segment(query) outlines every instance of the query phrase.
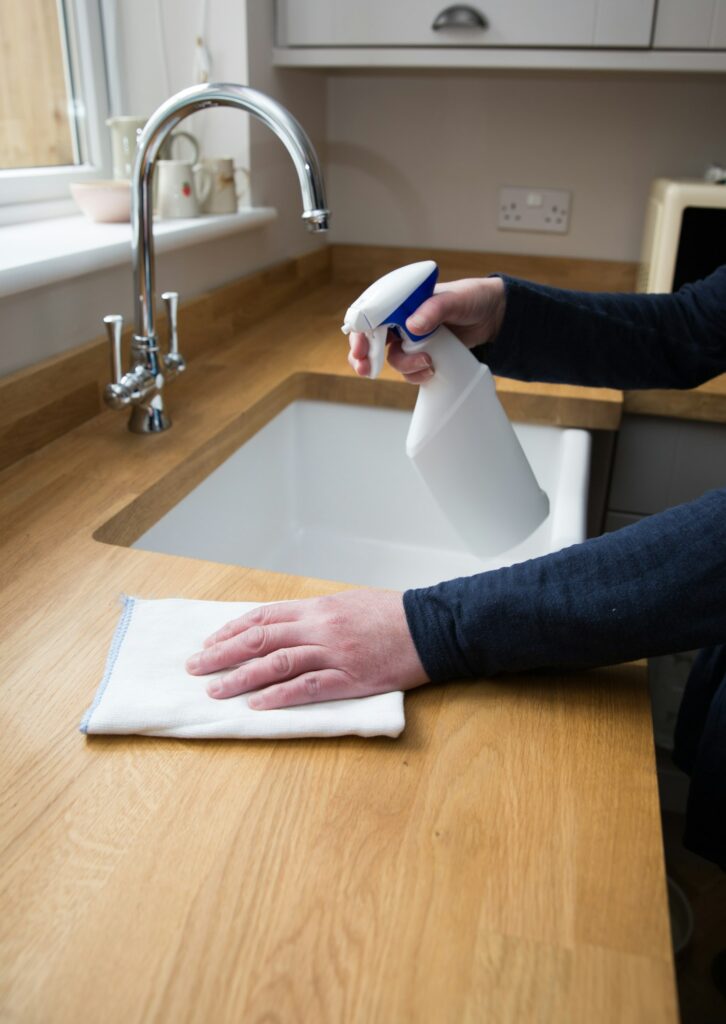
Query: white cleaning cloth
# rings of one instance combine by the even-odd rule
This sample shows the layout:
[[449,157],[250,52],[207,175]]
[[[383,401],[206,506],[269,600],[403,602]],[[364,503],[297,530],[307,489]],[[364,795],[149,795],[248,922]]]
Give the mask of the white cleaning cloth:
[[125,597],[122,615],[114,635],[103,678],[95,698],[81,724],[81,731],[92,734],[131,734],[191,738],[290,738],[354,734],[366,737],[381,735],[397,737],[405,726],[402,691],[361,698],[322,702],[277,710],[260,711],[249,708],[246,695],[220,700],[209,697],[205,688],[212,676],[191,676],[184,670],[187,657],[202,649],[204,639],[230,620],[250,611],[256,604],[173,599],[149,600]]

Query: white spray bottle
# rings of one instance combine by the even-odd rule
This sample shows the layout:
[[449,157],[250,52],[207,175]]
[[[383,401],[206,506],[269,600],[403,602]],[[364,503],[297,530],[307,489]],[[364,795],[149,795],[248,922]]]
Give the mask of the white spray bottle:
[[550,509],[547,495],[541,490],[514,431],[500,403],[489,368],[478,361],[460,340],[442,325],[429,335],[413,336],[405,327],[406,318],[433,293],[439,269],[434,261],[424,261],[399,268],[376,281],[348,309],[342,329],[345,334],[355,331],[365,333],[369,341],[370,377],[377,377],[383,365],[388,328],[395,330],[402,339],[405,352],[428,352],[435,371],[431,379],[420,386],[405,448],[435,500],[472,552],[483,558],[499,553],[523,541],[544,521]]

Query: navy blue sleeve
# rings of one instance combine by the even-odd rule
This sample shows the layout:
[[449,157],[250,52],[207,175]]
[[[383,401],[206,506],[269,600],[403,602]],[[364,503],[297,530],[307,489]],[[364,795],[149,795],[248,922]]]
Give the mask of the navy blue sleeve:
[[[718,644],[726,638],[726,489],[711,492],[699,500],[650,517],[630,527],[518,565],[404,593],[404,604],[410,630],[424,667],[432,681],[548,667],[587,667]],[[519,379],[623,388],[693,387],[726,370],[726,265],[707,278],[667,295],[588,293],[551,288],[505,277],[507,299],[504,320],[496,340],[473,351],[498,374]]]
[[549,667],[591,667],[721,643],[726,636],[726,489],[718,489],[693,502],[667,510],[628,527],[542,557],[505,568],[405,592],[404,605],[411,634],[429,678],[435,681]]
[[546,287],[502,275],[507,293],[503,324],[495,340],[472,351],[498,375],[522,380],[574,384],[623,389],[662,388],[693,388],[726,370],[726,266],[721,267],[704,280],[686,285],[671,295],[590,293]]

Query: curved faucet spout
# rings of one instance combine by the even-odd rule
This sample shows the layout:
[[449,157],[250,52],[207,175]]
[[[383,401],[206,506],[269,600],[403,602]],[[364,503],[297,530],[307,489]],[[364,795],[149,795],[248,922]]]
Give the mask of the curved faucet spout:
[[170,427],[162,396],[163,384],[185,370],[185,361],[179,350],[177,331],[177,292],[167,292],[163,295],[169,320],[169,351],[161,358],[154,323],[154,282],[155,274],[152,195],[154,167],[161,148],[169,133],[187,116],[208,107],[233,107],[256,116],[279,137],[289,152],[297,172],[303,201],[303,219],[311,231],[327,231],[329,213],[326,207],[322,175],[314,148],[302,127],[288,111],[273,99],[246,86],[225,83],[194,86],[174,95],[152,114],[139,137],[132,178],[132,256],[134,291],[135,327],[131,347],[130,369],[124,373],[121,366],[123,318],[115,313],[104,318],[111,350],[111,381],[104,391],[105,402],[114,409],[131,408],[129,430],[138,433],[157,433]]
[[139,359],[142,352],[153,373],[159,358],[154,325],[154,260],[152,190],[154,166],[160,149],[170,132],[188,115],[208,107],[232,107],[255,115],[277,135],[286,147],[296,168],[303,200],[303,217],[309,229],[315,231],[327,231],[329,212],[326,207],[322,175],[314,148],[303,128],[289,112],[275,100],[247,86],[229,83],[197,85],[177,93],[160,106],[150,117],[139,138],[132,183],[132,249],[135,313],[135,331],[133,344]]

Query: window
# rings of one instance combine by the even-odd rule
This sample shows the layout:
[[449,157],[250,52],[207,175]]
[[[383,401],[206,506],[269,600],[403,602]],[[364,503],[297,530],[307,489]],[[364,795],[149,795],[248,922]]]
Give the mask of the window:
[[100,15],[98,0],[0,0],[0,218],[6,222],[33,218],[34,204],[69,199],[69,182],[108,175],[110,166],[109,144],[104,123],[108,107]]
[[[68,63],[62,37],[64,26],[55,0],[6,0],[5,5],[2,72],[3,86],[0,96],[3,134],[0,143],[0,166],[5,169],[59,166],[78,163],[77,155],[78,148],[71,108],[72,92]],[[27,55],[33,51],[35,59],[32,63],[27,60]]]

